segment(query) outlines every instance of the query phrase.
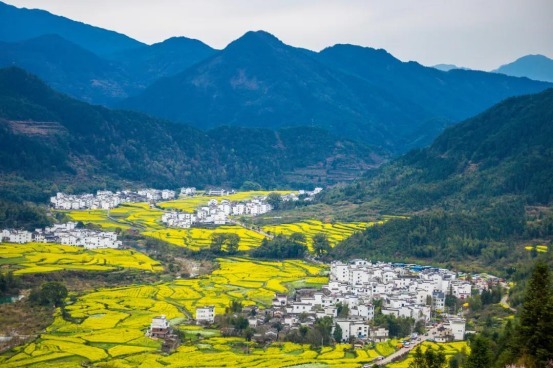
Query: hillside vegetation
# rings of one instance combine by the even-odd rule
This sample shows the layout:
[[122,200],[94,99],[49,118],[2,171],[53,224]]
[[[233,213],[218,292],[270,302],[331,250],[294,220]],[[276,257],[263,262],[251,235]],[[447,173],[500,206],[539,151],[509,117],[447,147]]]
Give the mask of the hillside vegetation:
[[553,200],[553,149],[550,143],[553,139],[553,89],[539,94],[509,99],[475,117],[448,129],[428,148],[413,151],[384,167],[376,174],[326,194],[324,201],[331,203],[346,201],[357,203],[363,208],[377,209],[385,213],[401,213],[410,215],[409,219],[396,219],[353,236],[334,249],[337,256],[372,255],[425,258],[444,262],[477,259],[483,264],[496,267],[514,260],[522,253],[525,245],[549,243],[553,237],[553,215],[549,207]]
[[304,185],[313,186],[353,179],[358,172],[378,164],[381,159],[368,147],[343,139],[337,139],[325,131],[315,128],[299,127],[273,131],[261,129],[223,128],[205,132],[183,125],[176,125],[138,113],[111,110],[77,101],[52,90],[35,77],[16,67],[0,70],[0,174],[3,182],[0,193],[3,198],[40,200],[59,189],[71,191],[102,187],[119,187],[125,183],[162,187],[224,185],[238,188],[246,181],[252,181],[266,187]]

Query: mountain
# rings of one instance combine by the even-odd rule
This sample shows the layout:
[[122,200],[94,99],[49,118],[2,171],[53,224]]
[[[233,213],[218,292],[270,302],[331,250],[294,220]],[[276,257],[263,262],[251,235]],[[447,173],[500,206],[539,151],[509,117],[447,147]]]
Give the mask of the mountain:
[[129,37],[119,33],[92,26],[63,17],[55,15],[43,10],[33,9],[19,8],[0,2],[0,41],[7,42],[16,42],[51,34],[57,34],[75,44],[100,56],[110,55],[114,53],[136,48],[145,45]]
[[365,256],[401,259],[423,258],[435,262],[458,262],[471,269],[484,267],[502,272],[530,256],[524,247],[529,244],[550,244],[553,239],[553,107],[553,88],[539,94],[510,98],[475,117],[447,129],[427,148],[413,151],[392,162],[375,175],[327,194],[324,200],[332,204],[342,201],[361,203],[359,212],[376,209],[386,213],[404,214],[409,216],[395,219],[355,235],[338,246],[334,252],[336,257],[361,257]]
[[535,80],[553,82],[553,60],[543,55],[527,55],[518,59],[511,63],[504,65],[493,71],[494,72],[517,77],[526,77]]
[[221,128],[206,132],[181,124],[177,125],[138,113],[112,110],[78,101],[56,92],[35,77],[18,68],[0,69],[0,163],[1,197],[16,199],[26,198],[41,199],[59,188],[70,190],[83,190],[101,186],[119,187],[123,185],[150,185],[160,187],[222,185],[238,187],[245,181],[255,181],[266,187],[325,184],[351,179],[359,172],[379,163],[380,158],[368,147],[331,136],[328,132],[315,128],[302,127],[278,130]]
[[432,66],[433,68],[446,72],[455,69],[461,69],[468,70],[468,68],[460,67],[453,64],[438,64]]
[[338,45],[316,53],[288,46],[265,31],[247,33],[213,56],[172,77],[165,78],[153,84],[142,93],[125,101],[121,106],[204,128],[225,125],[274,128],[298,125],[318,126],[340,135],[401,152],[413,147],[426,144],[449,124],[468,117],[509,96],[540,91],[547,88],[550,84],[480,72],[456,70],[445,73],[432,68],[426,68],[416,63],[403,63],[384,51],[348,45]]
[[88,102],[107,104],[115,100],[121,99],[138,90],[137,83],[133,82],[125,70],[113,62],[107,61],[71,42],[57,35],[46,35],[27,40],[13,43],[0,42],[0,67],[17,66],[29,71],[39,76],[55,89]]
[[[146,89],[144,93],[125,102],[122,106],[139,110],[204,128],[226,125],[275,128],[296,125],[311,125],[338,130],[351,130],[350,136],[361,132],[359,128],[368,112],[352,91],[335,72],[314,60],[308,52],[288,46],[270,34],[261,32],[249,32],[212,57],[173,77],[163,79]],[[377,130],[374,134],[381,135]]]
[[[543,83],[535,84],[523,79],[506,77],[484,72],[457,69],[446,72],[423,66],[415,62],[401,62],[385,51],[350,45],[337,45],[321,51],[320,56],[325,63],[344,72],[366,80],[372,85],[378,85],[399,99],[410,102],[412,106],[420,106],[425,109],[428,119],[436,119],[448,122],[457,122],[475,115],[498,102],[510,96],[538,92],[553,85]],[[415,146],[423,146],[432,142],[427,138],[433,138],[442,131],[442,126],[438,125],[432,134],[426,136],[422,135]],[[408,127],[413,131],[412,136],[416,137],[417,128],[427,130],[436,127],[436,124],[423,124],[419,122]]]
[[384,208],[408,211],[414,211],[437,206],[471,206],[477,203],[488,203],[497,197],[510,196],[518,197],[530,205],[547,205],[553,203],[553,149],[550,143],[553,139],[553,88],[538,94],[511,98],[466,121],[446,129],[428,148],[414,150],[399,158],[385,167],[375,176],[364,179],[355,185],[355,196],[350,196],[352,189],[347,187],[337,191],[335,199],[347,199],[357,201],[372,200],[377,202]]
[[130,75],[133,80],[145,86],[160,78],[174,75],[187,69],[191,66],[214,55],[217,51],[199,40],[191,39],[184,37],[174,37],[159,43],[146,47],[140,47],[133,49],[120,52],[109,56],[110,60],[117,61],[120,66]]

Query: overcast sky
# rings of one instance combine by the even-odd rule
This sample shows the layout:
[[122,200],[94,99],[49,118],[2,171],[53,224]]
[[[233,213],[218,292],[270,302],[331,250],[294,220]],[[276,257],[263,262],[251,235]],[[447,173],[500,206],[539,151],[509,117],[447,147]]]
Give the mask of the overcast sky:
[[553,58],[553,0],[280,0],[14,0],[3,0],[18,7],[38,8],[79,21],[123,33],[140,41],[151,44],[176,35],[199,39],[215,48],[223,48],[230,42],[249,30],[266,30],[290,45],[316,50],[338,43],[348,43],[385,49],[401,60],[414,60],[426,65],[449,63],[477,69],[490,70],[524,55],[540,53]]

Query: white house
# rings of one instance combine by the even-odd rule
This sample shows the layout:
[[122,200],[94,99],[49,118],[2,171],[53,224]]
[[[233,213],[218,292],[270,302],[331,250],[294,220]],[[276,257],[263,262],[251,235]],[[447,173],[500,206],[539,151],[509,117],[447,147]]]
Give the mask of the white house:
[[215,310],[214,306],[206,306],[202,307],[197,307],[196,310],[196,321],[199,323],[212,323],[214,322],[215,314]]

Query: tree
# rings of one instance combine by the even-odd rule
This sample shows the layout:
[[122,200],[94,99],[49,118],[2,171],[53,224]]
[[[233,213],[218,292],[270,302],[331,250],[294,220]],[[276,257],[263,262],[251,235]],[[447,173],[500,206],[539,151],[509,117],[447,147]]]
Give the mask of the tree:
[[236,253],[238,250],[240,239],[240,237],[236,234],[232,233],[228,233],[226,237],[226,249],[227,253],[231,255]]
[[273,192],[272,192],[268,194],[266,201],[274,210],[276,210],[280,209],[282,202],[282,197],[279,193]]
[[52,306],[59,307],[63,306],[64,299],[67,297],[68,293],[67,288],[62,284],[58,282],[45,282],[41,287],[40,291],[34,291],[31,293],[30,300],[35,303],[42,305]]
[[246,341],[251,341],[251,340],[255,333],[255,330],[252,328],[248,326],[243,332],[244,337]]
[[349,308],[348,304],[344,304],[340,302],[336,304],[337,314],[338,317],[341,318],[347,318],[349,314]]
[[553,330],[553,284],[550,272],[546,263],[542,261],[538,261],[534,268],[526,289],[526,292],[520,315],[520,324],[517,332],[518,336],[518,347],[522,356],[526,357],[530,363],[538,367],[545,367],[546,362],[550,359],[553,359],[553,338],[550,337]]
[[277,333],[276,340],[280,339],[279,338],[280,331],[282,331],[283,327],[282,323],[280,321],[276,321],[278,322],[273,323],[272,327],[276,329]]
[[413,361],[409,364],[408,368],[441,368],[445,367],[446,363],[446,359],[444,353],[440,351],[436,353],[430,346],[423,355],[420,345],[416,348]]
[[339,343],[342,341],[343,337],[343,332],[339,324],[336,324],[335,327],[333,334],[333,339],[334,337],[335,342]]
[[318,233],[313,236],[313,249],[315,254],[319,257],[321,257],[327,254],[331,251],[331,248],[330,243],[325,233]]
[[469,356],[465,365],[466,368],[487,368],[492,365],[493,359],[490,341],[486,338],[480,335],[476,335],[470,342],[471,353]]
[[295,232],[290,235],[289,239],[293,242],[305,244],[306,242],[306,237],[303,233],[297,232]]
[[216,254],[220,254],[224,251],[229,254],[235,254],[238,249],[240,238],[237,234],[231,233],[212,233],[211,238],[210,251]]
[[317,319],[315,322],[314,326],[316,330],[320,333],[322,339],[322,343],[323,345],[328,344],[330,343],[331,337],[331,333],[333,325],[333,321],[331,317],[325,316],[325,317]]

